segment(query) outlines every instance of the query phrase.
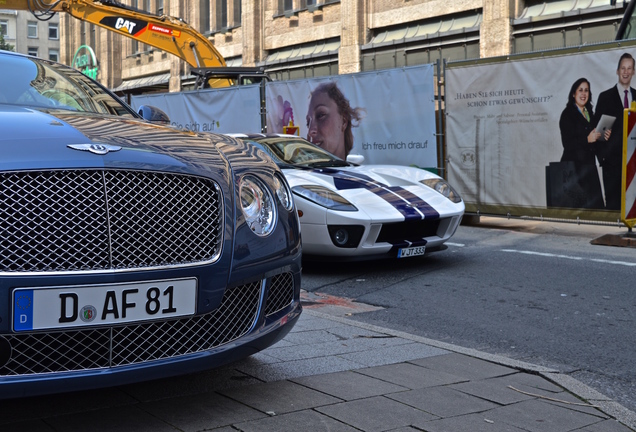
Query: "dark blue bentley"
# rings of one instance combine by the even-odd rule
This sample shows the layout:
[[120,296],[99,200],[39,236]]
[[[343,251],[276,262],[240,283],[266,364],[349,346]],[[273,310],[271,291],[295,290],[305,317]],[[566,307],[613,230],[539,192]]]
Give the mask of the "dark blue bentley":
[[260,150],[240,140],[209,134],[188,133],[146,121],[97,83],[78,72],[60,64],[2,51],[0,55],[0,318],[0,397],[13,397],[116,385],[197,371],[218,366],[260,351],[284,337],[302,313],[299,300],[301,251],[298,221],[289,187],[277,166]]

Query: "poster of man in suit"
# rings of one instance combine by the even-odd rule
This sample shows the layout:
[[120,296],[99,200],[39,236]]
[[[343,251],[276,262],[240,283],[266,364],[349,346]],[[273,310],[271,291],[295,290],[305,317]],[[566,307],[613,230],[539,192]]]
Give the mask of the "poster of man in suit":
[[597,145],[597,158],[602,168],[604,189],[605,193],[606,209],[611,210],[620,210],[621,204],[622,157],[623,139],[623,110],[631,105],[631,102],[636,100],[636,90],[630,86],[635,72],[635,59],[630,53],[623,53],[619,59],[616,74],[618,78],[618,82],[610,88],[600,93],[596,106],[595,119],[594,123],[597,124],[603,114],[617,118],[612,127],[612,133],[608,140]]
[[[476,209],[484,213],[576,218],[599,221],[614,221],[621,208],[623,128],[624,108],[636,100],[636,90],[631,87],[635,69],[636,44],[609,44],[580,50],[556,50],[541,56],[521,55],[492,62],[448,62],[445,71],[445,107],[448,181],[456,188],[471,210]],[[577,170],[582,164],[586,170],[584,178],[595,180],[571,187],[581,175]],[[561,128],[568,132],[576,148],[566,148]],[[574,166],[574,170],[551,170],[553,165]],[[582,199],[555,200],[555,189],[558,197],[571,198],[575,195]],[[567,119],[576,121],[560,121],[566,111],[571,115]],[[606,129],[597,132],[599,121]]]

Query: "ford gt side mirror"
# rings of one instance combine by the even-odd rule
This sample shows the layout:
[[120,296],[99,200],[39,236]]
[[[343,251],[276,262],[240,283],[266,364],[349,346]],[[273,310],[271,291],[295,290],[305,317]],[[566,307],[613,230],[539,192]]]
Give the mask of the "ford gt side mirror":
[[362,164],[364,161],[364,156],[355,154],[351,154],[346,157],[346,161],[350,163],[352,163],[358,165]]

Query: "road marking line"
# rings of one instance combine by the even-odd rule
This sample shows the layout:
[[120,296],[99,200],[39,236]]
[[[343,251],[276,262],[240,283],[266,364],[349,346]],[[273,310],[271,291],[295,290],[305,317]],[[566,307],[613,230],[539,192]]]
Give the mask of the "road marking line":
[[611,264],[618,265],[630,266],[631,267],[636,266],[636,263],[608,260],[602,259],[586,258],[564,255],[548,253],[529,251],[509,249],[503,249],[502,252],[522,253],[520,254],[534,255],[548,257],[561,258],[573,260],[589,260],[595,262]]
[[603,263],[606,263],[620,265],[632,266],[636,266],[636,263],[631,263],[619,261],[615,261],[602,259],[591,259],[591,261]]

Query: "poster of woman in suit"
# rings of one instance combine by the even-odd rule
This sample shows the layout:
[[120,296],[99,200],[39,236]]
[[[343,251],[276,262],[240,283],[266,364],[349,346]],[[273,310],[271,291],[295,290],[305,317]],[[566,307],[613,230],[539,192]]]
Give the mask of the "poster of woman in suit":
[[604,209],[604,203],[596,162],[596,155],[598,143],[601,138],[607,140],[611,134],[611,130],[607,129],[603,135],[594,128],[591,84],[587,78],[579,78],[572,85],[568,94],[567,104],[560,116],[559,126],[563,151],[560,161],[559,168],[564,180],[562,193],[567,196],[567,202],[554,203],[552,205],[591,209]]

